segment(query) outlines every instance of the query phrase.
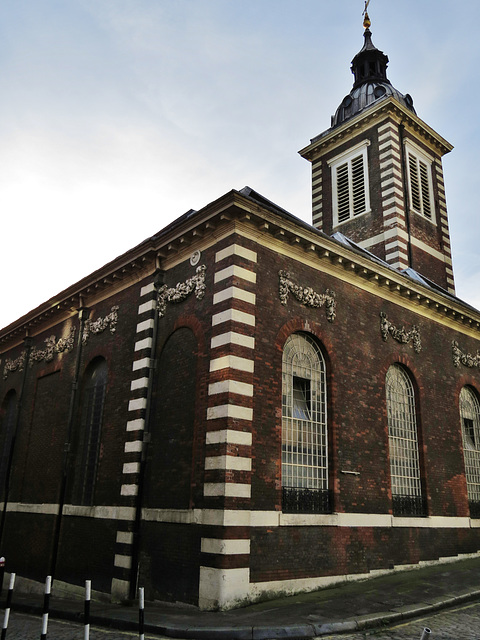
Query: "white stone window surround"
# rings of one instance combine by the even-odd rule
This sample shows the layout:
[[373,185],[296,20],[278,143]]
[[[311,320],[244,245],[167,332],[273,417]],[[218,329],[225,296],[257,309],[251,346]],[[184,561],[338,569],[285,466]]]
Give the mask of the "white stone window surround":
[[[371,143],[370,139],[366,139],[326,162],[331,169],[332,175],[332,198],[333,226],[336,227],[347,222],[355,217],[371,212],[371,207],[370,209],[368,158],[367,148]],[[352,162],[361,157],[363,160],[363,196],[365,203],[363,210],[354,214],[353,207],[353,192],[352,167]],[[349,200],[349,208],[348,217],[339,221],[338,175],[338,169],[346,164],[347,165],[349,178],[348,192]]]
[[[434,158],[428,154],[411,140],[404,140],[407,179],[409,199],[409,210],[427,220],[433,224],[436,224],[436,219],[432,173],[432,169]],[[410,159],[411,155],[416,160],[417,168],[417,173],[420,180],[420,165],[423,164],[426,168],[426,182],[425,186],[428,190],[428,202],[426,208],[423,203],[426,195],[421,184],[419,190],[420,207],[415,207],[412,189],[412,179],[410,167]],[[430,215],[426,215],[425,210],[430,211]]]

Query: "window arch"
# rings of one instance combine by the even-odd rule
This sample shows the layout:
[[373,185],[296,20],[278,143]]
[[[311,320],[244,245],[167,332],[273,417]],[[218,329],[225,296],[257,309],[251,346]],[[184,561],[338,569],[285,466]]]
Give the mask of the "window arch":
[[82,385],[79,438],[73,497],[76,503],[89,506],[93,503],[100,448],[103,413],[107,381],[107,362],[102,358],[97,358],[90,363],[86,370]]
[[7,393],[1,406],[0,419],[1,428],[0,435],[1,448],[0,453],[0,499],[5,499],[5,491],[11,453],[12,442],[14,437],[15,421],[17,405],[17,396],[16,391],[12,390]]
[[282,508],[284,512],[328,512],[330,508],[328,485],[327,401],[325,360],[317,344],[309,335],[297,333],[290,336],[284,345],[282,367]]
[[417,425],[415,405],[415,396],[412,382],[406,371],[401,366],[394,364],[388,370],[386,376],[386,391],[389,445],[391,481],[393,508],[394,515],[411,516],[420,516],[426,514],[426,507],[422,492],[419,457]]
[[459,404],[463,444],[464,458],[467,487],[467,491],[470,507],[470,513],[472,517],[480,517],[480,406],[477,395],[470,387],[463,387],[460,393]]

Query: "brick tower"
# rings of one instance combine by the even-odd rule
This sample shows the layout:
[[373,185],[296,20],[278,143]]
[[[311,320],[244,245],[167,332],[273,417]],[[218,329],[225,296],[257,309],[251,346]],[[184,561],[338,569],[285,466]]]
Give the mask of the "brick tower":
[[387,78],[388,57],[373,45],[368,17],[365,21],[364,46],[352,61],[353,88],[341,103],[332,119],[330,128],[314,138],[300,153],[312,163],[312,191],[313,225],[329,235],[340,232],[399,270],[410,268],[451,293],[455,293],[442,166],[442,159],[453,147],[416,115],[411,96],[400,93]]

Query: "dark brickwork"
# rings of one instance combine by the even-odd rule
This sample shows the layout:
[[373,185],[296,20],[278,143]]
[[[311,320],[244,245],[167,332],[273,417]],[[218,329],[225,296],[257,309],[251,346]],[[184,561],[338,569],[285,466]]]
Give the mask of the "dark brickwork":
[[[252,534],[251,579],[255,582],[322,576],[329,576],[365,573],[377,569],[391,568],[401,565],[417,563],[421,560],[435,560],[460,553],[470,553],[478,551],[478,536],[471,530],[446,529],[343,527],[281,527],[276,529],[255,529]],[[267,553],[270,548],[275,548],[275,554]]]
[[169,524],[145,523],[143,528],[142,537],[144,551],[141,560],[141,579],[147,590],[146,597],[150,599],[160,599],[170,601],[180,601],[192,604],[198,604],[199,561],[200,553],[200,532],[198,527]]
[[[113,572],[112,561],[115,538],[115,529],[112,522],[107,519],[96,519],[65,516],[62,528],[62,538],[57,568],[57,579],[83,587],[86,579],[92,580],[92,587],[99,591],[109,592]],[[79,558],[83,560],[80,568],[79,564]]]
[[149,449],[148,469],[149,473],[146,484],[145,507],[189,509],[191,502],[192,455],[194,434],[197,347],[194,335],[188,328],[180,328],[171,335],[164,346],[158,361],[152,417],[151,443]]

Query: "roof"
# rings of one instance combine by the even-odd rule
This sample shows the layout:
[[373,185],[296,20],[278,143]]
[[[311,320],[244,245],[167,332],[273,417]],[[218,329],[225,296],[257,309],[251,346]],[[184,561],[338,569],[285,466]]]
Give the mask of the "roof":
[[364,34],[365,42],[362,48],[352,61],[351,69],[355,79],[352,90],[342,101],[332,118],[331,127],[338,126],[381,98],[392,96],[398,100],[401,104],[414,113],[413,100],[409,94],[404,95],[393,86],[387,77],[388,57],[373,45],[370,31],[367,27]]

